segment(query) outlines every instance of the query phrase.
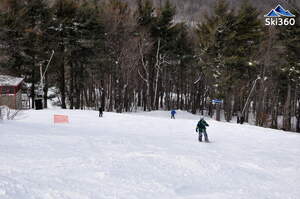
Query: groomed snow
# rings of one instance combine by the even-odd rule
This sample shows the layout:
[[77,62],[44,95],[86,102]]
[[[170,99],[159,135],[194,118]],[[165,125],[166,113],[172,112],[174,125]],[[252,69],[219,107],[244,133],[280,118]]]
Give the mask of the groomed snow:
[[[161,111],[148,113],[128,114],[104,113],[104,118],[97,118],[97,111],[44,110],[38,111],[31,110],[22,113],[16,121],[5,121],[0,124],[0,199],[7,199],[298,199],[300,195],[300,134],[290,133],[247,125],[241,125],[207,120],[210,125],[208,133],[212,143],[198,143],[195,128],[199,116],[195,116],[179,110],[174,121],[169,118],[169,113]],[[67,114],[70,119],[70,124],[52,125],[53,114]]]

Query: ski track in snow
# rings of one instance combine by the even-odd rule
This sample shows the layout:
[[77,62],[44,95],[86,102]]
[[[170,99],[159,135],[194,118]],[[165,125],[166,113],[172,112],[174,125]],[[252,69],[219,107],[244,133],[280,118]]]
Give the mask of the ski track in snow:
[[[145,113],[133,113],[127,114],[105,113],[103,118],[98,118],[96,111],[48,110],[37,111],[32,110],[24,112],[16,121],[7,121],[0,123],[0,199],[154,199],[221,199],[298,199],[300,195],[300,134],[290,133],[247,125],[219,122],[207,119],[209,124],[208,135],[213,143],[198,143],[195,128],[199,116],[195,116],[182,111],[178,111],[175,120],[170,120],[168,112],[160,111]],[[70,124],[53,125],[52,120],[53,114],[67,114],[70,118]]]

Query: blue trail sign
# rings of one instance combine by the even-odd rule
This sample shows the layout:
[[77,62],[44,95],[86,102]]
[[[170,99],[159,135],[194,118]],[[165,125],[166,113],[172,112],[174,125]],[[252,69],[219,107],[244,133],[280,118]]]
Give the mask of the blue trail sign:
[[215,103],[223,103],[223,100],[215,99],[213,99],[212,102]]

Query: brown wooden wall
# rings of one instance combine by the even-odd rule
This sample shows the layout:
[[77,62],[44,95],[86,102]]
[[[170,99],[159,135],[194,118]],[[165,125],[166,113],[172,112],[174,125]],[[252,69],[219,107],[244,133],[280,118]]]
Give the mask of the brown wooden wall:
[[22,109],[22,102],[21,95],[21,91],[19,91],[16,95],[12,94],[13,95],[1,95],[0,93],[0,106],[3,105],[5,105],[12,109]]

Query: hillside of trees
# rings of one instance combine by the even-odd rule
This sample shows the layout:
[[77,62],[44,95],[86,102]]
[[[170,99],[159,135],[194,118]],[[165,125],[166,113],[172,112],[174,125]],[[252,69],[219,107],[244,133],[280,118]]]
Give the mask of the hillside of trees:
[[[192,26],[186,21],[177,22],[176,17],[181,11],[180,2],[164,1],[159,5],[149,0],[136,0],[133,6],[121,0],[54,0],[50,3],[42,0],[1,0],[0,5],[0,73],[25,77],[26,82],[30,84],[30,96],[34,102],[36,89],[40,79],[40,68],[45,68],[54,49],[55,54],[45,77],[44,98],[46,107],[49,88],[57,88],[61,107],[72,109],[97,109],[100,105],[107,111],[123,112],[136,110],[141,108],[145,111],[164,109],[181,109],[196,113],[206,112],[210,115],[223,113],[227,122],[231,121],[233,116],[242,113],[247,121],[254,117],[256,125],[300,132],[300,14],[296,14],[296,26],[265,26],[262,16],[266,13],[246,2],[233,6],[232,1],[219,0],[208,6],[212,9],[203,10],[201,19]],[[213,98],[223,100],[221,105],[212,103]],[[287,8],[294,13],[298,11]]]
[[[169,0],[177,8],[176,17],[179,20],[189,20],[196,21],[201,20],[205,13],[209,13],[209,14],[213,13],[213,7],[217,0]],[[292,9],[296,6],[300,7],[300,1],[294,0],[248,0],[249,4],[250,3],[261,12],[261,17],[268,12],[271,8],[275,8],[279,4],[280,4],[287,9]],[[229,7],[232,8],[238,7],[242,5],[244,1],[242,0],[228,0]],[[159,8],[168,0],[153,0],[154,5]],[[127,2],[133,7],[135,7],[135,0],[124,0]]]

